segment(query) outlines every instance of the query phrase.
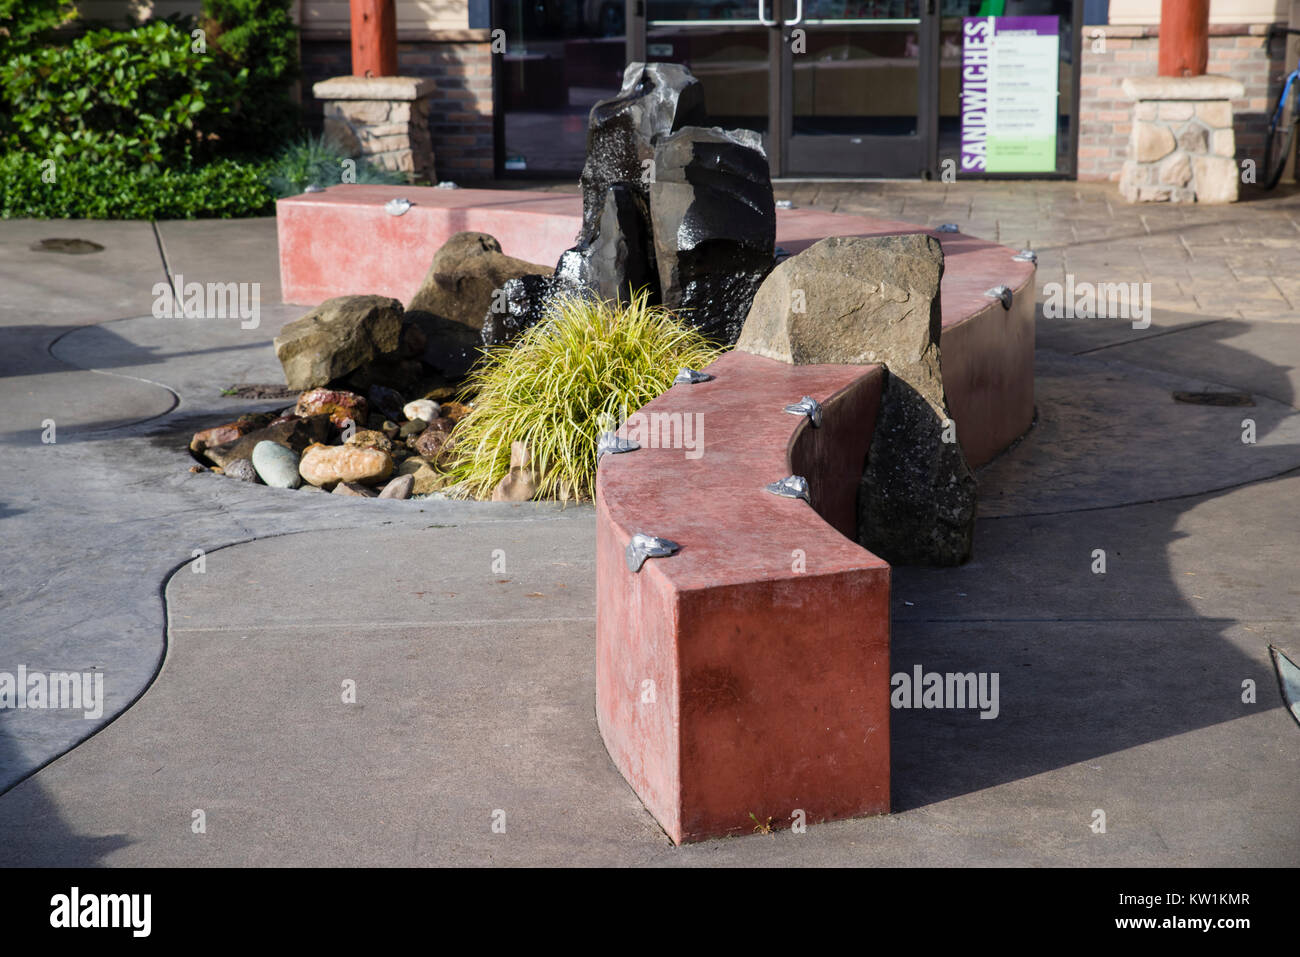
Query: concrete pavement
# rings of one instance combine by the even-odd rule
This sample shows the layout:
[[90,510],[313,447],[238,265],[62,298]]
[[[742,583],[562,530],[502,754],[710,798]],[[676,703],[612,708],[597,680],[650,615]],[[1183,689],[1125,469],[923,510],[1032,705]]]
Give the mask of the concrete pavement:
[[[1300,324],[1283,287],[1229,310],[1184,294],[1157,301],[1149,330],[1115,320],[1039,320],[1038,428],[983,472],[975,560],[960,569],[894,571],[893,671],[998,672],[999,717],[985,721],[976,710],[894,710],[894,815],[674,849],[608,761],[594,725],[592,515],[589,508],[354,500],[253,487],[189,470],[183,441],[198,425],[281,404],[221,398],[223,386],[278,379],[269,338],[301,310],[270,307],[277,300],[273,222],[164,224],[6,223],[0,250],[3,391],[0,592],[0,669],[104,670],[110,703],[101,722],[54,710],[0,713],[0,863],[127,866],[153,864],[1152,865],[1300,863],[1294,796],[1300,780],[1300,730],[1280,705],[1266,645],[1297,653],[1300,463]],[[997,184],[870,184],[796,197],[923,222],[957,221],[963,188],[970,233],[994,191],[1017,217],[1033,215],[1043,283],[1056,273],[1047,246],[1098,281],[1127,281],[1099,248],[1159,288],[1174,276],[1140,247],[1160,230],[1102,243],[1080,222],[1080,184]],[[232,321],[156,320],[148,312],[164,260],[188,280],[262,282],[263,321],[252,331]],[[1265,223],[1280,257],[1298,260],[1297,203],[1286,196],[1230,209],[1178,210],[1179,233],[1208,236],[1212,218]],[[1172,390],[1250,391],[1253,407],[1194,406],[1172,401]],[[87,257],[28,252],[32,240],[77,235],[107,247]],[[1214,261],[1253,291],[1226,240]],[[45,418],[59,424],[56,445],[39,442]],[[1241,443],[1244,417],[1256,419],[1257,444]],[[192,549],[205,549],[205,572],[191,572]]]

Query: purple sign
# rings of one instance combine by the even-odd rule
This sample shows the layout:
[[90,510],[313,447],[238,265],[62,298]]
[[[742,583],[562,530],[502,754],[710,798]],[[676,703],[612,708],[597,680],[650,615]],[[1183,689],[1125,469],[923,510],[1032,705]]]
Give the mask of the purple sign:
[[1055,16],[1025,17],[969,17],[963,19],[961,114],[962,121],[960,170],[964,173],[1005,172],[1050,172],[1056,170],[1059,88],[1059,24]]

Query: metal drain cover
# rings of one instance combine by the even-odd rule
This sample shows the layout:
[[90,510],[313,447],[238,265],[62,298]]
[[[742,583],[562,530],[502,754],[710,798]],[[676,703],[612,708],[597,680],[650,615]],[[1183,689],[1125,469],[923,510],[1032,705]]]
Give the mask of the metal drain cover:
[[1217,392],[1197,392],[1175,391],[1171,394],[1176,401],[1191,404],[1211,406],[1255,406],[1253,399],[1250,393],[1221,391]]

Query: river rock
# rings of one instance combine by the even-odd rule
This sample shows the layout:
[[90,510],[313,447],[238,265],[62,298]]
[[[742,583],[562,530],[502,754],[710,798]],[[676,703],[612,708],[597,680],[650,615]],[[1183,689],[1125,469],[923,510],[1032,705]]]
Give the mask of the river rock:
[[730,345],[736,341],[755,294],[775,260],[775,208],[768,163],[759,134],[746,130],[688,127],[660,139],[654,151],[655,177],[649,188],[649,204],[661,302],[670,308],[681,311],[684,321],[715,341]]
[[378,498],[399,499],[406,499],[411,496],[414,485],[414,478],[412,474],[400,474],[388,482],[379,494]]
[[439,403],[426,399],[418,399],[407,403],[402,410],[403,416],[408,420],[421,419],[428,423],[439,416]]
[[378,493],[374,490],[358,483],[352,482],[339,482],[332,490],[333,494],[345,495],[349,496],[373,498],[378,497]]
[[449,419],[443,417],[435,420],[411,443],[418,454],[434,462],[438,461],[444,456],[455,424]]
[[372,448],[392,454],[394,450],[393,442],[382,431],[376,430],[362,429],[354,432],[343,444],[347,446],[362,448]]
[[299,455],[291,449],[271,441],[263,440],[253,447],[251,458],[251,463],[262,480],[267,486],[283,488],[298,488],[302,481],[298,469]]
[[402,395],[393,389],[380,385],[370,386],[367,396],[370,407],[388,419],[396,419],[400,417],[404,402]]
[[443,488],[447,483],[447,476],[435,469],[430,461],[421,456],[412,456],[401,463],[398,469],[398,476],[410,476],[413,481],[410,495],[426,495]]
[[263,429],[255,430],[230,443],[205,449],[203,455],[216,465],[224,467],[232,461],[251,458],[254,448],[263,440],[282,445],[296,452],[300,452],[314,442],[322,442],[329,436],[331,425],[329,417],[324,414],[305,418],[301,417],[279,420]]
[[440,410],[441,417],[450,419],[453,423],[457,423],[472,410],[470,406],[459,402],[452,402],[441,403]]
[[943,270],[943,252],[938,239],[920,233],[900,236],[827,238],[779,264],[759,289],[736,348],[793,364],[884,364],[888,376],[859,493],[858,541],[874,553],[895,564],[957,565],[969,558],[972,549],[976,499],[976,481],[954,436],[961,423],[950,424],[941,371],[939,285]]
[[273,416],[266,414],[246,414],[233,422],[199,431],[193,437],[189,447],[192,452],[202,452],[209,448],[230,443],[257,429],[265,427],[275,420]]
[[298,467],[302,478],[310,484],[324,487],[333,486],[340,482],[352,482],[368,485],[380,483],[389,478],[394,468],[394,460],[388,453],[377,449],[348,446],[334,446],[312,445],[303,455]]
[[290,388],[306,390],[323,386],[398,348],[402,317],[402,305],[397,300],[381,296],[364,295],[335,297],[323,303],[310,313],[284,327],[273,343]]
[[350,421],[355,427],[364,424],[369,414],[366,399],[359,395],[347,391],[318,388],[302,393],[295,408],[295,413],[300,416],[328,415],[331,422],[338,428],[344,428]]
[[237,459],[228,463],[223,469],[223,473],[227,476],[255,484],[259,482],[259,477],[251,462],[247,459]]

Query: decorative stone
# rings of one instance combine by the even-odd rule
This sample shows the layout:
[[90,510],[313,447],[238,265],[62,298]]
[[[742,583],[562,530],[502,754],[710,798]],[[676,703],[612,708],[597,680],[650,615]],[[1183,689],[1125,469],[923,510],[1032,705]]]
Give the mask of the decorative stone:
[[949,419],[941,375],[939,286],[944,258],[938,239],[923,233],[898,236],[828,238],[778,265],[760,287],[736,348],[796,365],[831,363],[883,363],[889,374],[859,494],[858,541],[892,564],[956,565],[969,559],[973,539],[976,485]]
[[456,322],[477,331],[482,329],[484,318],[500,295],[499,290],[508,280],[527,275],[551,275],[553,268],[527,262],[505,255],[498,241],[487,233],[461,232],[452,235],[435,254],[421,286],[409,303],[408,318],[420,325],[426,336],[438,330],[428,328],[423,314],[429,314]]
[[385,480],[393,473],[394,461],[388,453],[377,449],[351,446],[334,446],[312,445],[303,455],[298,467],[302,478],[311,484],[323,487],[332,486],[340,482],[355,482],[363,484],[375,484]]
[[1190,160],[1185,153],[1177,153],[1164,161],[1159,168],[1158,178],[1161,183],[1185,187],[1192,177]]
[[274,340],[275,350],[291,389],[310,389],[323,386],[398,347],[403,308],[397,300],[381,296],[360,295],[336,297],[323,303],[310,313],[286,325]]
[[729,131],[689,127],[663,138],[655,148],[655,180],[650,186],[650,210],[662,303],[681,312],[684,321],[715,341],[734,344],[756,291],[775,262],[775,209],[767,159],[759,135],[747,130]]
[[372,448],[392,454],[393,450],[393,442],[381,431],[362,429],[354,432],[343,444],[347,446],[362,448]]
[[446,486],[447,478],[445,474],[437,471],[428,460],[420,456],[411,456],[402,463],[398,470],[399,475],[409,475],[413,480],[411,495],[427,495]]
[[1234,202],[1238,199],[1239,179],[1238,167],[1233,159],[1221,156],[1198,156],[1192,158],[1193,178],[1197,203],[1223,203]]
[[367,422],[368,408],[366,400],[359,395],[348,391],[319,388],[310,390],[301,395],[295,408],[295,414],[304,417],[319,415],[328,415],[330,422],[339,428],[343,428],[350,422],[355,425]]
[[701,125],[705,118],[703,88],[687,68],[679,64],[631,62],[626,66],[621,89],[615,97],[596,103],[590,112],[586,158],[581,178],[584,206],[580,242],[590,242],[595,238],[605,207],[608,188],[617,183],[627,184],[644,201],[648,201],[646,172],[654,158],[654,144],[659,138],[687,125]]
[[472,410],[470,406],[459,402],[449,401],[441,404],[440,409],[441,417],[450,419],[453,423],[457,423]]
[[238,459],[228,463],[223,470],[224,475],[243,481],[256,484],[260,480],[254,467],[248,459]]
[[1195,104],[1195,111],[1197,118],[1211,128],[1226,128],[1231,129],[1233,121],[1231,103],[1225,99],[1201,102]]
[[266,485],[281,488],[298,488],[302,481],[298,469],[299,455],[291,449],[271,441],[260,441],[253,449],[251,456],[251,464]]
[[1175,149],[1175,141],[1172,132],[1166,127],[1138,121],[1133,128],[1133,157],[1140,162],[1150,162],[1160,159]]
[[234,422],[196,432],[191,441],[189,447],[192,452],[202,452],[208,448],[233,442],[245,435],[259,428],[263,428],[273,420],[266,414],[258,415],[244,415]]
[[1203,153],[1208,151],[1208,140],[1206,128],[1193,124],[1187,127],[1178,134],[1177,141],[1179,148],[1189,153]]
[[615,183],[608,188],[600,217],[593,235],[561,255],[555,274],[556,281],[589,290],[602,300],[628,303],[635,292],[648,287],[651,302],[659,301],[659,281],[653,266],[653,243],[650,232],[650,216],[642,190],[627,183]]
[[333,494],[345,495],[349,496],[373,498],[378,497],[378,493],[373,489],[367,487],[359,483],[351,482],[339,482],[333,489]]
[[401,417],[401,411],[405,403],[402,395],[393,389],[380,385],[372,385],[367,392],[369,407],[376,410],[387,418],[394,419]]
[[437,417],[439,413],[439,404],[429,399],[418,399],[407,403],[402,410],[403,416],[408,420],[422,419],[427,422]]
[[388,482],[379,494],[378,498],[399,499],[406,499],[411,496],[414,485],[414,478],[412,474],[400,474]]
[[504,310],[490,311],[485,318],[481,335],[483,345],[490,348],[507,344],[519,336],[522,332],[543,320],[553,305],[564,295],[580,295],[582,287],[576,287],[550,276],[529,275],[508,281],[503,288]]
[[407,420],[398,430],[398,436],[403,439],[421,434],[428,426],[428,422],[421,418]]
[[328,437],[331,427],[329,418],[325,414],[303,418],[284,419],[245,435],[234,442],[205,449],[203,455],[217,465],[223,467],[236,460],[251,459],[253,451],[260,442],[268,441],[285,446],[297,454],[312,443],[324,441]]
[[413,445],[418,454],[436,462],[449,442],[454,424],[451,420],[441,418],[436,420],[415,439]]
[[1185,121],[1191,119],[1194,113],[1195,103],[1184,101],[1165,101],[1158,104],[1157,118],[1162,121]]
[[1211,134],[1211,151],[1214,155],[1232,158],[1235,157],[1235,135],[1232,128],[1214,130]]

